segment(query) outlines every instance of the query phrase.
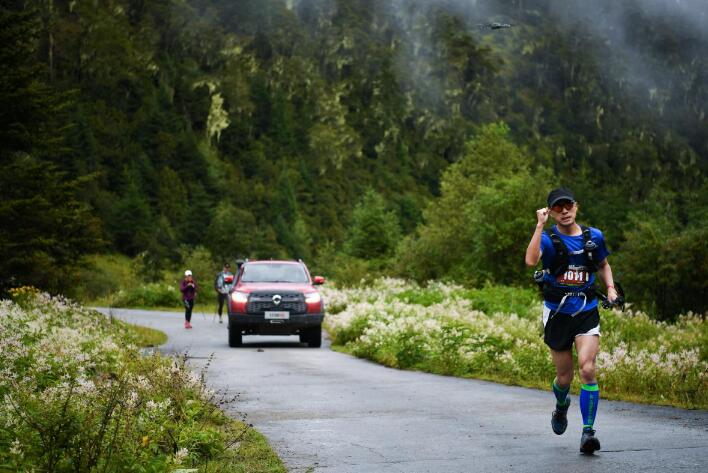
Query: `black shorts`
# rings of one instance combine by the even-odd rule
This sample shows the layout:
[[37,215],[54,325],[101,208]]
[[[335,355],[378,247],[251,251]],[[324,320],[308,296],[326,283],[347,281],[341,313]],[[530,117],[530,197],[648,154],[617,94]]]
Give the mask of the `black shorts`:
[[600,319],[597,307],[586,311],[582,312],[573,317],[569,314],[563,313],[553,313],[556,311],[551,310],[544,327],[544,342],[552,349],[556,351],[566,351],[571,349],[576,336],[581,335],[599,335],[599,325]]

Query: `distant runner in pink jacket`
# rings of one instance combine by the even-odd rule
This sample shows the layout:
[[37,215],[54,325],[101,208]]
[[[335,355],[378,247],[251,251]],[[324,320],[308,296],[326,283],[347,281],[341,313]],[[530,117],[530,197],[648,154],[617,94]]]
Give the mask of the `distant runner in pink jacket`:
[[198,290],[198,286],[190,270],[185,270],[184,277],[180,284],[180,290],[182,294],[182,298],[185,309],[185,323],[184,325],[186,329],[192,329],[191,320],[192,312],[196,296]]

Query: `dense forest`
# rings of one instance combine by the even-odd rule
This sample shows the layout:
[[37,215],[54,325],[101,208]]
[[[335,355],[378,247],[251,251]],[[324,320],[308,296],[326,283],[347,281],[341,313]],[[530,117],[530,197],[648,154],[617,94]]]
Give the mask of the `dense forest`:
[[369,272],[402,275],[422,281],[438,277],[475,285],[488,283],[532,285],[522,257],[547,190],[561,183],[573,189],[580,204],[579,221],[603,229],[612,252],[611,263],[634,301],[666,318],[687,310],[708,311],[708,5],[700,1],[623,1],[499,0],[426,1],[422,0],[2,0],[0,14],[0,162],[0,289],[26,284],[69,293],[87,254],[118,253],[140,258],[147,279],[166,267],[177,267],[194,251],[207,252],[215,260],[249,257],[302,257],[326,275],[352,282]]

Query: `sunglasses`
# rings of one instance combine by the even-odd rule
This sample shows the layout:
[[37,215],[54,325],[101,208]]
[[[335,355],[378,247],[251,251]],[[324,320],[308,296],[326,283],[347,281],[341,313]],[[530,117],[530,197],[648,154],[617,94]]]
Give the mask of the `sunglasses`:
[[562,212],[563,209],[568,210],[572,210],[576,202],[572,201],[563,201],[553,205],[550,209],[555,212],[558,213]]

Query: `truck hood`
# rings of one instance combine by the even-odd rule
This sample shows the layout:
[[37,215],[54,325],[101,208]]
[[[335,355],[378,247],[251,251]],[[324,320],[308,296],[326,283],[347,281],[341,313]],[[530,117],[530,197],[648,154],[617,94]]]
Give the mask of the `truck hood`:
[[242,282],[234,289],[242,292],[265,291],[286,291],[309,292],[314,292],[315,290],[310,283],[278,283],[274,282],[244,283]]

